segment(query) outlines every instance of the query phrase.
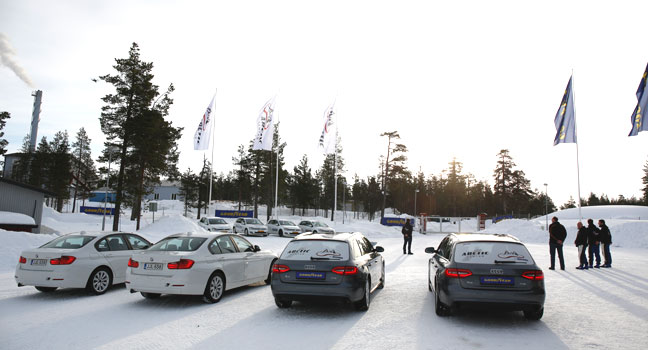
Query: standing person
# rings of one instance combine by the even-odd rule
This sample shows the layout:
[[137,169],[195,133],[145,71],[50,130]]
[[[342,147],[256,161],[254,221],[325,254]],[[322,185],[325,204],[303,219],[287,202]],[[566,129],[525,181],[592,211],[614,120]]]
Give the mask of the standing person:
[[583,225],[580,221],[577,224],[578,231],[576,239],[574,243],[578,249],[579,257],[579,262],[580,260],[579,266],[575,269],[588,270],[588,264],[586,254],[586,249],[588,245],[588,231]]
[[[403,250],[403,254],[407,254],[412,255],[413,253],[411,252],[412,236],[413,228],[411,224],[409,219],[406,219],[405,224],[402,229],[403,238],[404,238]],[[407,248],[407,253],[406,250],[406,246]]]
[[558,222],[558,218],[554,216],[552,219],[552,223],[549,227],[549,233],[550,237],[549,241],[551,261],[551,266],[549,267],[550,271],[555,269],[555,260],[556,250],[558,253],[561,270],[565,269],[564,259],[563,252],[563,243],[567,235],[566,229],[563,225]]
[[[588,224],[587,228],[588,234],[588,250],[589,264],[589,268],[599,268],[601,260],[600,255],[600,231],[593,223],[593,219],[588,219]],[[596,264],[597,265],[593,266],[594,260],[594,256],[596,259]]]
[[603,249],[604,263],[601,267],[607,268],[611,268],[612,260],[610,250],[610,245],[612,244],[612,240],[611,233],[608,227],[603,219],[598,220],[598,225],[600,229],[600,234],[601,244]]

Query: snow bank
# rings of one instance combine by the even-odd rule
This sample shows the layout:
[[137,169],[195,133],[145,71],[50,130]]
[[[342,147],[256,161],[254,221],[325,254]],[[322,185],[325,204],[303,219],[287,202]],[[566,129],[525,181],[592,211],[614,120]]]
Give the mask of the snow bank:
[[[648,206],[618,205],[603,205],[601,206],[592,206],[582,207],[581,210],[584,220],[591,218],[596,221],[599,219],[617,219],[640,220],[648,220]],[[548,215],[550,220],[554,216],[558,217],[559,220],[570,219],[579,219],[579,208],[571,208],[569,209],[561,210]],[[544,220],[545,216],[542,216],[542,220]]]
[[24,250],[35,248],[44,244],[57,237],[57,235],[45,234],[36,234],[24,232],[5,231],[0,229],[0,235],[2,238],[3,243],[0,247],[0,271],[6,271],[13,270],[18,262],[21,252]]
[[33,218],[27,215],[19,213],[3,211],[0,211],[0,223],[5,224],[29,225],[35,225],[35,222]]

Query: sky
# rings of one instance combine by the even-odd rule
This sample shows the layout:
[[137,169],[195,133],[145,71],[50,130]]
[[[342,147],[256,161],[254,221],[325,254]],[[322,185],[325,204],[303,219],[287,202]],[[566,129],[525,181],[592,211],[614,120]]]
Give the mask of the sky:
[[[557,206],[578,195],[579,170],[581,197],[593,193],[641,197],[643,167],[648,160],[648,131],[628,138],[636,99],[635,92],[648,61],[646,41],[647,1],[546,1],[539,3],[512,1],[328,1],[324,2],[282,1],[14,1],[0,0],[0,32],[4,36],[0,69],[0,110],[12,113],[4,130],[9,152],[18,151],[29,128],[33,103],[32,90],[44,91],[38,139],[66,129],[72,137],[83,126],[92,140],[92,155],[97,157],[105,140],[99,124],[103,96],[112,92],[111,86],[90,79],[113,72],[114,58],[125,58],[133,41],[139,43],[142,60],[154,63],[155,82],[163,92],[171,82],[176,87],[168,120],[185,129],[179,143],[181,171],[201,168],[203,156],[211,159],[211,151],[193,151],[193,135],[208,104],[216,90],[214,171],[229,173],[238,145],[247,145],[254,136],[257,114],[265,102],[276,94],[281,139],[286,142],[285,161],[291,171],[305,153],[313,170],[320,168],[324,157],[317,148],[325,108],[335,100],[347,178],[372,176],[379,172],[379,157],[387,152],[387,139],[379,134],[397,130],[408,149],[408,167],[414,172],[422,171],[427,176],[440,174],[454,158],[463,163],[463,171],[491,184],[499,150],[508,149],[518,169],[523,170],[535,190],[546,190]],[[579,168],[575,143],[553,146],[555,131],[553,121],[571,73],[574,78]]]

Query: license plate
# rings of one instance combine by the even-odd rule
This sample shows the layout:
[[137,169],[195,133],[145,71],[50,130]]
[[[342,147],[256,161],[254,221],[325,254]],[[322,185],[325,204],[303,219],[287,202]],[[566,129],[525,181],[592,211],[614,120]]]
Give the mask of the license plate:
[[30,264],[33,266],[42,266],[46,265],[46,259],[32,259]]
[[307,279],[322,280],[326,278],[326,273],[324,272],[298,272],[300,271],[296,272],[296,278],[299,279]]
[[162,270],[162,268],[163,264],[159,263],[145,263],[144,265],[144,269],[147,270]]
[[491,276],[487,277],[480,277],[480,283],[483,285],[514,285],[514,278],[512,277],[500,277]]

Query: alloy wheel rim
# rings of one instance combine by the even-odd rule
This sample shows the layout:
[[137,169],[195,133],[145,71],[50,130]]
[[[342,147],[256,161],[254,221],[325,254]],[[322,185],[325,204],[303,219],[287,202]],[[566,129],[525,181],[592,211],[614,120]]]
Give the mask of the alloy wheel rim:
[[98,292],[102,292],[106,290],[108,286],[109,277],[107,273],[107,272],[103,271],[98,271],[95,275],[93,279],[93,285],[94,289]]
[[212,279],[212,283],[210,285],[210,294],[213,299],[218,299],[222,293],[223,287],[222,280],[220,276],[216,276]]

